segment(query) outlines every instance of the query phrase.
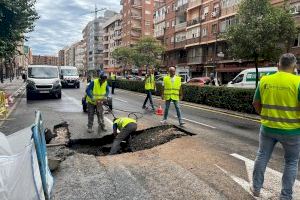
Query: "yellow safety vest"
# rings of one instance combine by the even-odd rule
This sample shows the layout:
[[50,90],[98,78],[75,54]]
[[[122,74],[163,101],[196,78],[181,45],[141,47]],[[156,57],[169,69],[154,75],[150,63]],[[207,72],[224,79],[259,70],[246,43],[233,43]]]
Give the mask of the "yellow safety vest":
[[114,121],[114,125],[116,123],[119,130],[120,130],[126,126],[130,123],[136,123],[136,120],[135,120],[131,118],[118,118],[118,119]]
[[107,83],[107,81],[105,81],[100,87],[100,83],[99,79],[95,79],[94,82],[93,92],[93,96],[95,100],[95,101],[91,101],[93,100],[87,95],[87,102],[91,103],[92,104],[96,105],[96,102],[98,100],[104,99],[105,98]]
[[154,90],[155,88],[155,79],[153,74],[151,74],[149,78],[148,76],[145,81],[145,90]]
[[116,80],[116,76],[113,72],[111,75],[111,80],[115,81]]
[[164,99],[167,100],[179,100],[179,94],[181,86],[181,77],[175,75],[174,78],[174,83],[172,83],[171,78],[169,75],[167,76],[165,76],[163,80],[164,84]]
[[260,87],[259,87],[261,99],[262,108],[261,115],[261,123],[265,126],[271,128],[291,130],[300,128],[300,105],[298,99],[298,89],[300,82],[300,77],[289,73],[283,72],[278,72],[272,75],[263,76],[260,81]]

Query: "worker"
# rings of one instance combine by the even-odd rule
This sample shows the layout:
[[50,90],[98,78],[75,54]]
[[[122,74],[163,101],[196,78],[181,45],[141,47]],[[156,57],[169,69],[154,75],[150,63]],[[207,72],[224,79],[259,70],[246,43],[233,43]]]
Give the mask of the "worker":
[[[115,136],[109,155],[113,155],[118,153],[120,151],[121,147],[120,145],[122,141],[127,140],[130,136],[132,134],[137,130],[137,123],[135,119],[129,118],[124,117],[122,118],[115,118],[113,121],[113,133]],[[117,132],[118,128],[120,132],[118,134]]]
[[98,126],[99,124],[98,130],[101,129],[102,131],[106,131],[105,126],[103,114],[103,104],[109,94],[109,87],[107,83],[107,75],[105,75],[103,71],[99,71],[99,78],[92,81],[91,81],[86,90],[87,97],[88,119],[88,133],[92,133],[93,131],[94,114],[96,109],[96,112],[98,120]]
[[260,196],[260,192],[264,181],[264,174],[268,163],[274,148],[277,142],[281,143],[284,151],[284,158],[285,162],[282,180],[282,187],[280,199],[292,199],[293,186],[297,177],[300,148],[300,77],[293,74],[296,66],[297,66],[297,59],[292,53],[282,54],[279,63],[278,72],[272,75],[264,76],[261,79],[254,96],[253,105],[256,111],[261,117],[261,124],[259,140],[259,148],[255,162],[253,174],[253,183],[250,189],[253,195],[257,197]]
[[155,81],[154,74],[152,69],[150,69],[149,68],[148,73],[145,78],[145,91],[147,96],[146,97],[144,103],[142,107],[144,110],[146,107],[146,106],[148,99],[149,99],[152,109],[152,111],[156,111],[155,110],[152,98],[152,91],[153,93],[156,89],[156,86]]
[[175,74],[175,68],[170,66],[169,71],[169,75],[165,76],[163,80],[163,86],[162,99],[165,100],[165,107],[163,120],[160,122],[165,125],[167,121],[170,104],[172,102],[173,102],[177,113],[177,116],[179,121],[179,125],[182,126],[185,124],[182,119],[181,111],[179,105],[179,100],[182,100],[182,96],[181,77],[176,75]]
[[112,92],[110,93],[114,94],[114,92],[116,84],[116,76],[114,72],[113,71],[110,75],[111,84]]

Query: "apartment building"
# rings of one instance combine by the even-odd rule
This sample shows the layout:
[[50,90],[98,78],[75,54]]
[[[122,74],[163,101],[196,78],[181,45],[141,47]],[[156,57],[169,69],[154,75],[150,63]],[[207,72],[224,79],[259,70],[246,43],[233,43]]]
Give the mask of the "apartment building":
[[58,65],[60,66],[64,66],[65,64],[65,51],[64,50],[60,50],[58,53]]
[[107,20],[103,25],[104,32],[103,36],[103,40],[104,50],[103,49],[104,55],[104,69],[106,72],[110,72],[115,71],[120,67],[120,64],[112,57],[112,53],[116,48],[121,46],[122,42],[122,14],[118,14]]
[[85,66],[90,73],[92,73],[96,70],[103,69],[103,62],[104,64],[103,56],[103,52],[104,48],[103,43],[103,24],[110,18],[117,14],[116,12],[108,10],[104,12],[104,16],[97,17],[97,18],[89,22],[86,26],[82,32],[83,36],[83,39],[86,44],[86,51],[85,58],[86,60],[84,61],[86,66]]
[[123,7],[121,11],[122,19],[123,23],[122,24],[122,45],[127,46],[131,46],[135,44],[139,39],[140,38],[144,36],[153,36],[153,20],[154,4],[154,0],[121,0],[120,3]]
[[58,57],[54,56],[45,56],[37,55],[33,55],[32,58],[32,65],[51,65],[58,66]]

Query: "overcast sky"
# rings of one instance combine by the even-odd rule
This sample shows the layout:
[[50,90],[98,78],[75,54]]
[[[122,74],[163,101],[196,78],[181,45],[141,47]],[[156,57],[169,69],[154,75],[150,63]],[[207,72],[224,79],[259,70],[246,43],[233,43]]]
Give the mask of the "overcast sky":
[[[113,10],[119,12],[121,8],[119,0],[37,0],[36,7],[38,13],[40,17],[40,19],[36,21],[35,31],[26,35],[30,37],[28,42],[25,44],[32,48],[34,55],[57,55],[58,51],[64,47],[73,43],[81,39],[82,37],[82,31],[85,26],[88,22],[94,18],[94,13],[88,13],[95,9],[95,2],[97,5],[98,9],[105,8]],[[102,11],[98,16],[103,14]]]

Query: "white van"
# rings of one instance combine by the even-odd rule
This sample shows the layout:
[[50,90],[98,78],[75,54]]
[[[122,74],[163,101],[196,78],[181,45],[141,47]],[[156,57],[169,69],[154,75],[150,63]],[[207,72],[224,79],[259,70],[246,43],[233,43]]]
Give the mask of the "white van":
[[188,67],[178,67],[177,65],[176,69],[176,73],[175,71],[176,75],[177,75],[181,77],[182,77],[182,82],[185,83],[189,81],[190,79],[190,74],[189,76],[190,72],[190,68]]
[[61,66],[60,69],[61,82],[63,87],[69,87],[80,88],[80,83],[78,71],[76,67],[72,66]]
[[61,84],[59,74],[59,70],[57,66],[39,65],[31,65],[28,67],[27,76],[27,83],[26,88],[27,100],[31,100],[32,99],[36,96],[44,94],[49,94],[54,96],[59,99],[61,98]]
[[[256,70],[255,68],[252,68],[244,70],[237,75],[234,79],[227,84],[227,87],[244,88],[255,88],[256,84]],[[278,69],[277,67],[266,67],[264,68],[258,68],[259,76],[259,80],[262,76],[266,75],[270,75],[275,73],[279,70]]]

